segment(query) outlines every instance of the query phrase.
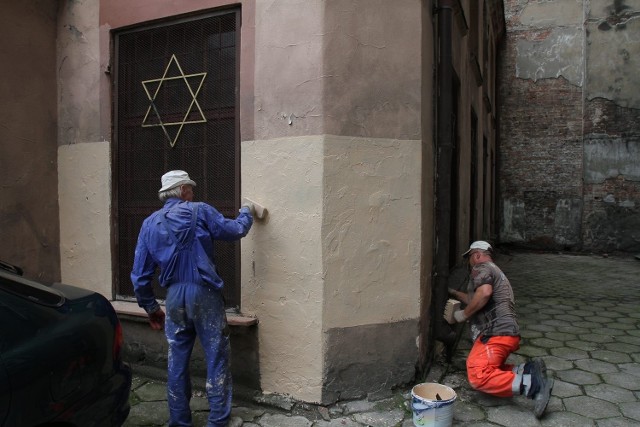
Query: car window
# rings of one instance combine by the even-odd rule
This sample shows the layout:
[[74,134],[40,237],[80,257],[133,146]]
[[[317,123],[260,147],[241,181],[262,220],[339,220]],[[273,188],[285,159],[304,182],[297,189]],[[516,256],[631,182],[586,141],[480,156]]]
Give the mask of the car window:
[[6,292],[0,284],[0,326],[0,353],[17,345],[21,342],[29,340],[43,331],[50,325],[55,323],[58,317],[62,315],[54,308],[39,304],[27,298],[22,297],[10,292]]

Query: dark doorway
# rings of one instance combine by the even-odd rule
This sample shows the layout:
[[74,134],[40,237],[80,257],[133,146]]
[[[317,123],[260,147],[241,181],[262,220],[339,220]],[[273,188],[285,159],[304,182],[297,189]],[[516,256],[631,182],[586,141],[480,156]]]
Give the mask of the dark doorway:
[[472,107],[471,112],[470,147],[470,179],[469,186],[470,195],[469,218],[469,242],[476,240],[478,215],[477,203],[478,191],[478,145],[477,141],[478,137],[478,118]]
[[459,230],[460,226],[459,221],[459,210],[460,204],[459,200],[460,194],[460,153],[459,132],[458,128],[459,124],[458,118],[459,116],[460,94],[460,82],[457,75],[453,74],[452,83],[453,88],[452,93],[452,131],[451,135],[452,141],[451,174],[450,201],[451,199],[450,214],[449,253],[449,268],[451,269],[455,267],[459,261],[460,249],[458,244]]

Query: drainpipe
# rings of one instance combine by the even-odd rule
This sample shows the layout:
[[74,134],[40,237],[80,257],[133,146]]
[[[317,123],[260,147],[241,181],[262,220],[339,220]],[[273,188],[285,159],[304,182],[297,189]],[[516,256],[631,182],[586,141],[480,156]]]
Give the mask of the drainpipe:
[[453,4],[455,0],[439,0],[437,8],[437,35],[439,55],[437,57],[437,105],[436,167],[435,190],[435,224],[434,287],[432,311],[435,317],[432,322],[435,339],[442,342],[447,347],[448,353],[456,338],[454,330],[443,318],[445,305],[448,298],[450,235],[451,222],[450,218],[451,202],[451,168],[453,157],[453,125],[453,105],[452,27],[453,23]]

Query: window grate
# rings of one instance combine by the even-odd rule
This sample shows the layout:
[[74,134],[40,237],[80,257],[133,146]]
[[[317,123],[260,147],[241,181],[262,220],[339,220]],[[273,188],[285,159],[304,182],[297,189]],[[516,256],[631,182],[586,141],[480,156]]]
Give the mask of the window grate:
[[[185,169],[196,183],[195,200],[212,204],[226,217],[236,217],[239,205],[239,136],[237,114],[237,73],[239,11],[228,11],[124,31],[115,35],[115,104],[114,197],[116,264],[116,295],[126,297],[133,296],[133,288],[129,277],[139,230],[144,219],[162,206],[157,197],[161,175],[172,169]],[[224,294],[228,306],[239,306],[239,243],[216,242],[216,264],[225,284]],[[163,299],[166,293],[155,283],[156,296]]]

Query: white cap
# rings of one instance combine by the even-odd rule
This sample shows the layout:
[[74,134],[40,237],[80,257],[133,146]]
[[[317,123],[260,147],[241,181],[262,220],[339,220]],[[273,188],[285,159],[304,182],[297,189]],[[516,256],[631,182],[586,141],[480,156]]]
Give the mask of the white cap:
[[161,180],[162,188],[158,191],[159,193],[176,187],[181,185],[188,184],[193,186],[197,186],[195,182],[191,180],[187,172],[180,170],[174,170],[166,173],[162,176]]
[[491,251],[492,247],[488,242],[484,241],[474,241],[470,246],[468,250],[464,253],[461,255],[464,257],[468,256],[472,250],[486,250]]

